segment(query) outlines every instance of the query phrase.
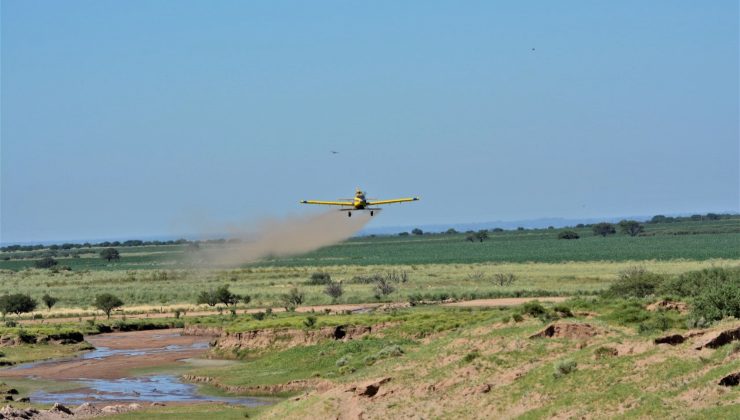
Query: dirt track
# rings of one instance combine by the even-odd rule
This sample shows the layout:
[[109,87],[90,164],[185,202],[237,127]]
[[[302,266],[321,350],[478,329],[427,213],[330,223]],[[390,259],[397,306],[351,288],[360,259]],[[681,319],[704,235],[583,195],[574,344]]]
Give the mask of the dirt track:
[[[482,299],[441,304],[441,306],[452,307],[490,307],[513,306],[519,305],[530,301],[537,300],[544,302],[556,303],[565,301],[568,297],[527,297],[525,298],[512,298]],[[322,312],[328,309],[335,313],[346,311],[355,311],[370,310],[386,304],[374,302],[372,303],[304,306],[296,308],[296,312],[304,313],[307,312]],[[110,319],[145,319],[172,318],[174,310],[170,312],[156,312],[140,314],[120,314],[112,315]],[[100,319],[100,317],[86,316],[81,318],[73,317],[52,317],[41,319],[21,321],[25,324],[52,323],[73,322],[79,319],[86,320],[95,318]],[[216,310],[208,310],[206,311],[189,311],[183,316],[192,317],[214,315],[220,313]],[[268,308],[254,308],[250,309],[239,309],[237,313],[254,313],[266,310]],[[284,312],[284,308],[271,308],[275,312]]]

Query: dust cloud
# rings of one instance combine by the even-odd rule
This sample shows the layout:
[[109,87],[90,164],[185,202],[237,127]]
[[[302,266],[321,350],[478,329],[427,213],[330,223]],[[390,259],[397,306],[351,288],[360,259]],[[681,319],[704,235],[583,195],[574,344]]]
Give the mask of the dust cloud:
[[232,267],[270,257],[297,255],[311,251],[346,240],[362,229],[370,220],[369,212],[361,211],[353,212],[351,217],[347,217],[347,212],[335,210],[317,214],[265,220],[257,224],[252,230],[241,227],[232,227],[227,229],[229,238],[238,239],[239,242],[220,245],[205,245],[191,255],[191,262],[201,264]]

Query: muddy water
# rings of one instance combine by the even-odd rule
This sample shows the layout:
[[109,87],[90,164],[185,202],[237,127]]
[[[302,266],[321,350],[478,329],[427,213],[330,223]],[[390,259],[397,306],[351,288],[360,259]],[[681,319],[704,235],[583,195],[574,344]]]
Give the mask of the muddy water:
[[[229,363],[225,361],[206,361],[196,358],[207,352],[209,339],[205,337],[181,336],[179,330],[162,330],[105,334],[86,338],[96,349],[78,357],[25,364],[8,369],[0,370],[0,377],[26,378],[65,384],[67,390],[50,392],[41,387],[30,394],[31,402],[48,403],[59,402],[63,404],[75,405],[87,402],[191,403],[202,402],[222,402],[244,405],[259,405],[271,403],[266,399],[243,397],[225,397],[204,395],[196,385],[182,382],[176,372],[189,364],[208,364]],[[155,369],[158,373],[136,375],[135,369]]]

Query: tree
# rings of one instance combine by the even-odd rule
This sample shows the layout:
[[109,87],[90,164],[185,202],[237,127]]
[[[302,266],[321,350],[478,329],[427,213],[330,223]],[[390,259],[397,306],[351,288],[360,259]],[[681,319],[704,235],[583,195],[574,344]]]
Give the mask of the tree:
[[453,228],[449,228],[445,233],[445,234],[449,234],[449,235],[453,234],[457,234],[458,232]]
[[633,237],[639,234],[644,231],[644,226],[638,222],[633,220],[623,220],[618,223],[622,232],[629,235]]
[[579,236],[580,237],[578,233],[572,230],[567,230],[560,232],[558,235],[558,239],[566,239],[568,240],[573,239],[579,239]]
[[196,303],[199,304],[206,304],[209,306],[215,306],[219,302],[216,296],[215,291],[211,290],[209,291],[203,291],[198,295]]
[[57,265],[58,263],[54,258],[50,256],[47,256],[35,262],[34,265],[37,268],[44,269],[53,267]]
[[414,235],[423,235],[423,230],[422,230],[418,228],[414,228],[411,233]]
[[231,305],[235,305],[241,300],[240,296],[229,291],[229,285],[224,285],[215,290],[215,297],[217,301],[224,304],[228,306]]
[[401,232],[397,235],[400,236],[409,236],[409,233],[407,232]]
[[110,247],[103,249],[100,253],[100,257],[108,261],[109,262],[113,260],[120,260],[120,256],[119,252],[114,248]]
[[28,295],[20,294],[7,295],[7,294],[0,297],[0,312],[4,318],[6,313],[14,313],[18,315],[22,313],[32,312],[36,308],[37,302]]
[[47,307],[49,311],[58,301],[58,299],[57,298],[52,296],[47,293],[46,293],[42,296],[42,300]]
[[104,294],[97,295],[94,304],[96,308],[102,310],[106,315],[109,320],[110,314],[112,310],[119,307],[124,305],[124,302],[116,296],[109,293],[102,293]]
[[483,230],[479,230],[475,235],[475,237],[479,242],[483,242],[484,240],[488,239],[488,231],[484,229]]
[[616,230],[613,224],[605,222],[601,222],[603,223],[594,224],[592,228],[594,235],[600,235],[604,237],[608,235],[616,233]]
[[331,297],[333,301],[335,301],[342,296],[343,292],[342,283],[340,282],[331,282],[325,287],[324,293]]

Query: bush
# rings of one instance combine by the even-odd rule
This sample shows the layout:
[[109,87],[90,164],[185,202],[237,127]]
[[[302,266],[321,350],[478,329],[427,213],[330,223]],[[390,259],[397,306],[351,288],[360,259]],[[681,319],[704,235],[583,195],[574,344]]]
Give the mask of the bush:
[[294,310],[296,306],[301,305],[304,300],[304,294],[296,288],[292,288],[287,294],[282,295],[281,299],[287,312],[291,308]]
[[564,239],[568,240],[575,239],[579,239],[580,237],[578,233],[572,230],[565,230],[567,231],[563,231],[558,234],[558,239]]
[[558,314],[558,316],[562,318],[566,318],[573,317],[573,313],[569,307],[563,304],[558,304],[553,307],[553,311]]
[[464,363],[468,363],[472,361],[480,356],[480,353],[476,350],[473,351],[468,353],[463,357],[462,362]]
[[512,315],[512,319],[517,323],[523,321],[523,316],[521,314],[517,313],[516,313]]
[[260,312],[262,311],[251,314],[251,315],[253,319],[259,321],[264,320],[265,316],[266,316],[265,312]]
[[631,267],[619,274],[618,278],[605,293],[609,297],[635,297],[642,298],[656,294],[656,293],[664,280],[663,276],[650,272],[641,267]]
[[553,375],[556,379],[574,372],[577,370],[577,364],[574,360],[568,359],[557,363],[554,368],[554,372]]
[[306,284],[311,285],[324,285],[332,283],[330,274],[325,272],[313,272],[310,277]]
[[598,235],[605,237],[608,235],[615,234],[616,230],[613,224],[604,222],[603,223],[599,223],[592,226],[593,234]]
[[728,317],[740,318],[740,286],[731,282],[715,284],[714,287],[703,290],[695,300],[691,312],[691,319],[697,319],[702,318],[708,321],[716,321]]
[[378,352],[377,355],[379,358],[398,357],[402,356],[404,353],[403,349],[398,345],[391,345],[385,347]]
[[384,278],[379,278],[376,282],[374,290],[375,290],[375,295],[376,299],[380,299],[381,297],[386,296],[394,292],[395,288],[389,281]]
[[308,328],[312,328],[316,325],[317,319],[315,316],[311,315],[310,315],[306,317],[303,322],[304,326]]
[[334,302],[343,295],[343,290],[341,282],[331,282],[325,287],[324,293],[331,297]]
[[493,282],[498,285],[503,287],[504,286],[509,286],[513,284],[516,280],[516,276],[512,273],[497,273],[493,275]]
[[53,257],[49,256],[47,256],[35,262],[34,265],[35,268],[44,269],[50,268],[56,266],[58,263]]
[[521,310],[523,314],[529,315],[533,317],[538,317],[543,316],[548,314],[548,310],[541,305],[538,301],[533,301],[525,303],[521,306]]
[[338,367],[346,366],[349,362],[349,360],[348,356],[343,356],[335,362],[335,365]]

